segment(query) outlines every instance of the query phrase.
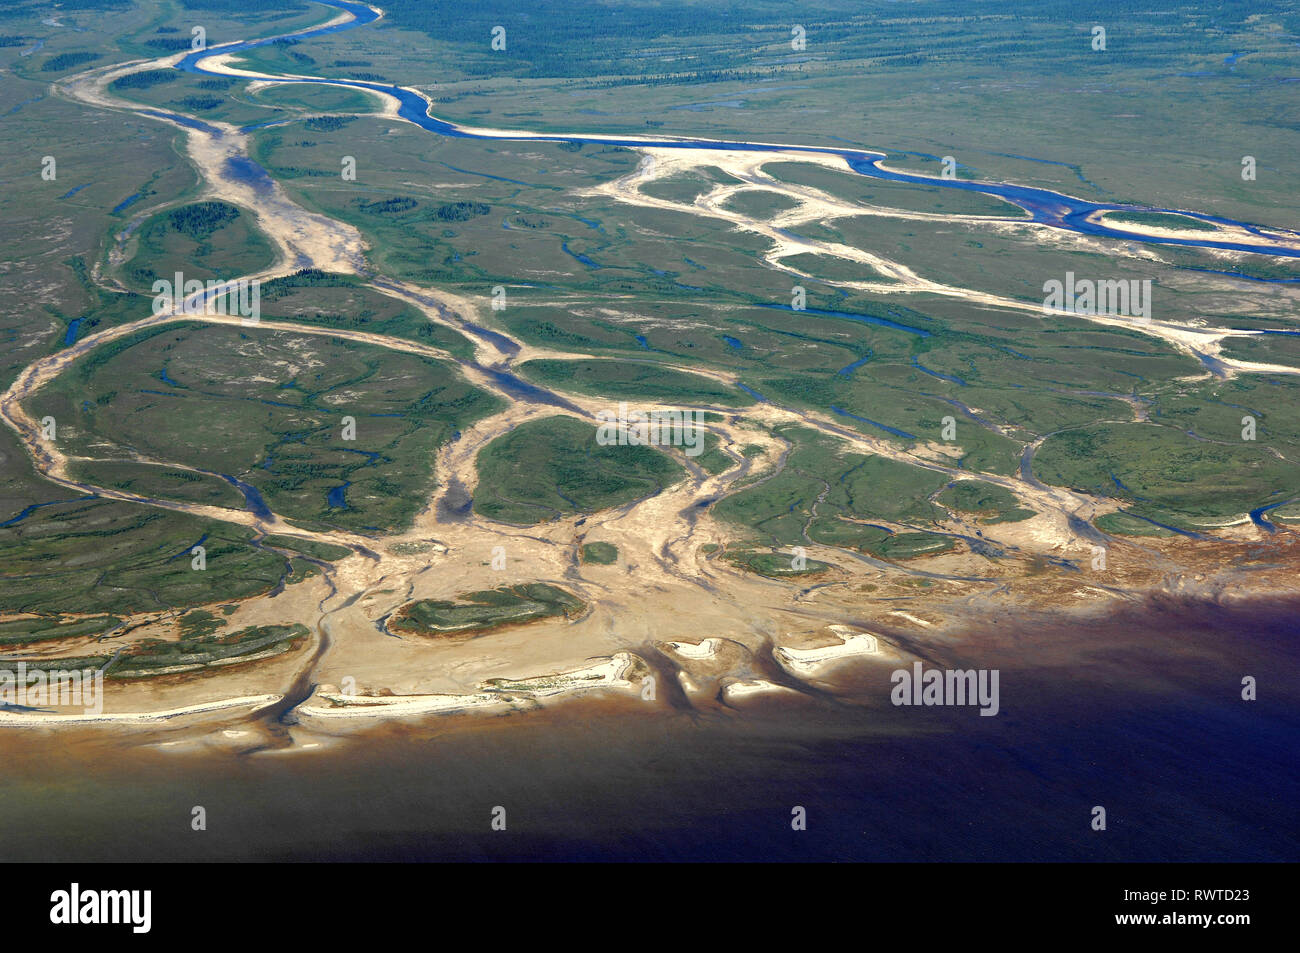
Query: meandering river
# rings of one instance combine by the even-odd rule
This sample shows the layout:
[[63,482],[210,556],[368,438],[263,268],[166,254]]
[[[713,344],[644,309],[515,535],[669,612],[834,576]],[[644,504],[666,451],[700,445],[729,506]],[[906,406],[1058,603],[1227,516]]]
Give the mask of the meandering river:
[[[359,80],[254,73],[241,68],[241,75],[269,81],[352,87],[371,91],[397,100],[399,117],[437,135],[474,139],[577,142],[616,146],[723,150],[745,152],[804,152],[841,156],[849,169],[870,178],[981,193],[1000,198],[1026,211],[1033,223],[1098,237],[1213,249],[1252,252],[1271,256],[1300,257],[1300,233],[1257,225],[1195,211],[1139,205],[1100,203],[1046,189],[1013,184],[929,176],[886,168],[886,153],[858,149],[696,138],[636,137],[619,135],[557,134],[482,129],[464,126],[432,115],[432,103],[421,92],[396,85]],[[1162,213],[1181,216],[1207,223],[1242,229],[1263,240],[1259,244],[1166,235],[1132,225],[1122,229],[1106,225],[1099,217],[1111,212]],[[362,27],[382,18],[382,10],[347,0],[315,0],[350,14],[353,18],[293,35],[301,39]],[[230,74],[205,67],[204,62],[215,55],[230,55],[274,44],[281,36],[230,43],[189,54],[178,63],[179,69],[198,74],[225,76]]]

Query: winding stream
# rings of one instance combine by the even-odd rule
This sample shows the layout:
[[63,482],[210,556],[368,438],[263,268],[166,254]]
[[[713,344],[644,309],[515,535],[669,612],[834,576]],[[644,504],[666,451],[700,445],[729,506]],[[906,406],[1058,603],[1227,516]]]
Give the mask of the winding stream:
[[[1002,199],[1028,212],[1032,223],[1091,236],[1221,250],[1242,251],[1281,257],[1300,257],[1300,232],[1266,227],[1199,212],[1138,205],[1099,203],[1046,189],[1012,184],[943,178],[899,171],[884,167],[887,154],[868,150],[727,140],[574,134],[546,134],[467,127],[432,115],[432,103],[424,94],[409,88],[369,81],[301,76],[278,76],[239,69],[236,74],[204,68],[204,61],[215,56],[227,56],[274,44],[281,36],[249,41],[240,41],[190,53],[180,60],[176,68],[196,74],[227,77],[233,75],[273,82],[339,86],[363,89],[389,97],[397,101],[399,117],[437,135],[459,138],[516,141],[551,141],[647,148],[711,149],[744,152],[808,152],[842,157],[850,170],[874,179],[976,192]],[[1181,216],[1216,225],[1242,229],[1265,240],[1258,244],[1164,235],[1135,227],[1120,229],[1105,224],[1099,218],[1109,212],[1161,213]],[[298,40],[369,25],[382,17],[382,10],[348,0],[315,0],[351,15],[353,19],[294,34]]]

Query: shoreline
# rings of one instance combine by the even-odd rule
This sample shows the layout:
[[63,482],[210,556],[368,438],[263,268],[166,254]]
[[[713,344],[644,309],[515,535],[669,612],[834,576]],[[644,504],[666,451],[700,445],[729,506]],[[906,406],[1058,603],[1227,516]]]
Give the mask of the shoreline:
[[[886,666],[903,669],[918,661],[961,657],[980,650],[981,635],[990,631],[1038,629],[1073,632],[1082,651],[1091,630],[1128,621],[1187,614],[1202,616],[1276,610],[1300,610],[1300,591],[1281,590],[1225,592],[1216,597],[1153,589],[1121,599],[1067,607],[1023,606],[952,615],[951,624],[922,631],[934,641],[916,642],[921,633],[871,631],[860,625],[830,624],[770,643],[768,659],[742,657],[747,647],[723,636],[658,643],[657,653],[672,662],[689,708],[706,711],[731,702],[763,697],[839,698],[835,686]],[[476,691],[457,693],[348,694],[331,684],[318,684],[307,699],[291,710],[291,735],[298,726],[309,735],[343,741],[374,726],[428,726],[448,716],[461,723],[480,715],[530,714],[584,700],[612,714],[631,714],[625,703],[648,704],[655,713],[669,711],[667,687],[646,699],[645,680],[667,674],[663,665],[647,659],[647,651],[624,650],[580,667],[481,681]],[[235,696],[168,708],[87,714],[0,711],[0,729],[88,729],[99,737],[102,727],[137,729],[119,740],[131,747],[148,745],[148,734],[161,726],[202,729],[211,715],[230,715],[246,709],[239,721],[255,726],[257,714],[284,702],[282,693]],[[786,675],[783,685],[754,664],[771,661],[770,671]],[[289,750],[328,749],[319,743],[294,743]]]

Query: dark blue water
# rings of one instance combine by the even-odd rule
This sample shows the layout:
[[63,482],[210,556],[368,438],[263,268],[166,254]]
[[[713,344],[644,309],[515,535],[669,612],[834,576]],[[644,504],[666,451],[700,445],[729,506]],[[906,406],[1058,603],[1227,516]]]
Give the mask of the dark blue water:
[[736,338],[724,335],[722,339],[730,348],[737,350],[741,350],[743,346],[742,342]]
[[562,241],[561,247],[564,252],[587,267],[593,270],[598,270],[604,267],[587,256],[569,249],[567,241]]
[[192,549],[203,544],[209,538],[209,534],[205,533],[195,542],[186,547],[176,554],[168,559],[168,563],[178,559],[192,555]]
[[526,381],[511,373],[475,365],[478,370],[492,378],[499,387],[509,395],[528,403],[537,403],[560,407],[576,413],[582,416],[587,416],[581,409],[564,398],[544,388]]
[[62,199],[69,198],[94,183],[88,183],[86,184],[75,187],[60,197]]
[[5,113],[6,117],[16,113],[26,106],[39,101],[44,97],[39,95],[18,103]]
[[891,434],[906,439],[915,440],[920,439],[914,435],[873,420],[854,414],[836,406],[831,406],[831,410],[836,414],[842,416],[866,423],[881,430]]
[[[367,457],[368,461],[368,465],[372,465],[378,462],[381,458],[381,454],[374,452],[348,448],[339,448],[344,452],[362,455]],[[369,415],[373,417],[378,415]]]
[[227,159],[224,166],[224,171],[226,176],[237,181],[250,185],[259,192],[268,193],[273,189],[274,183],[264,167],[252,160],[241,156],[232,156]]
[[932,377],[962,386],[966,386],[966,382],[960,378],[953,376],[943,374],[932,370],[920,364],[917,356],[912,356],[911,363],[915,368]]
[[[885,155],[864,150],[805,146],[797,151],[841,156],[852,170],[875,179],[982,193],[1002,198],[1027,211],[1034,222],[1080,233],[1128,241],[1141,240],[1150,243],[1244,251],[1277,256],[1300,257],[1300,234],[1295,234],[1294,246],[1265,248],[1230,242],[1137,235],[1086,219],[1104,211],[1164,212],[1185,215],[1205,222],[1250,228],[1248,223],[1202,213],[1146,206],[1097,203],[1045,189],[1001,183],[931,177],[881,168]],[[381,91],[398,99],[398,115],[428,131],[452,138],[579,142],[631,147],[650,145],[667,148],[722,149],[753,152],[791,151],[789,146],[741,141],[675,138],[664,142],[629,136],[529,136],[507,133],[491,136],[468,131],[429,114],[429,104],[417,93],[389,84],[352,80],[329,80],[332,84]],[[352,12],[356,20],[303,33],[302,38],[337,32],[373,22],[379,16],[367,6],[347,0],[319,0],[324,4]],[[211,52],[201,51],[188,54],[177,67],[188,72],[214,75],[196,65]],[[222,46],[221,53],[235,53],[272,44],[275,37]],[[287,82],[320,84],[322,79],[284,80]],[[454,170],[479,176],[486,173]]]
[[471,330],[477,335],[491,342],[501,353],[513,355],[518,354],[521,349],[513,340],[497,331],[467,321],[463,323],[466,328]]
[[757,306],[769,309],[796,313],[804,313],[827,317],[842,318],[899,330],[922,337],[930,337],[931,332],[906,325],[884,318],[868,315],[845,312],[807,308],[796,311],[792,306],[783,304],[763,304]]
[[142,193],[137,193],[130,196],[112,209],[110,213],[117,214],[142,197]]
[[[244,756],[214,749],[177,772],[175,760],[143,747],[111,748],[101,734],[86,742],[70,734],[44,751],[24,739],[2,739],[8,786],[0,807],[8,860],[182,859],[273,860],[483,860],[1040,861],[1300,861],[1300,757],[1300,683],[1286,676],[1300,668],[1300,606],[1278,602],[1225,605],[1166,600],[1117,609],[1088,622],[1010,615],[933,648],[936,667],[999,669],[1001,712],[985,719],[969,708],[894,708],[888,704],[889,668],[847,668],[838,686],[855,705],[805,701],[736,713],[579,702],[502,719],[440,718],[370,731],[332,747],[291,757]],[[177,838],[165,821],[198,787],[210,816],[223,819],[199,839]],[[1261,679],[1258,701],[1242,701],[1239,682],[1246,673]],[[507,807],[509,832],[489,830],[490,806]],[[1108,830],[1090,830],[1092,806],[1106,807]],[[807,810],[808,830],[790,830],[793,805]]]
[[351,486],[351,481],[348,481],[340,486],[330,489],[327,494],[327,504],[329,508],[338,509],[348,509],[345,496],[347,488]]
[[1249,512],[1249,516],[1253,524],[1269,533],[1276,532],[1277,526],[1270,521],[1264,518],[1264,514],[1272,510],[1288,504],[1293,501],[1289,499],[1266,505],[1253,509]]
[[742,383],[738,382],[737,381],[736,386],[745,393],[760,403],[764,403],[768,402],[764,396]]
[[844,376],[851,376],[852,372],[870,360],[871,355],[869,352],[867,356],[862,357],[838,371],[837,374]]
[[66,500],[59,500],[28,505],[16,515],[0,523],[0,527],[8,527],[24,520],[37,510],[45,507],[94,499],[96,497],[92,494]]
[[[1125,211],[1162,212],[1181,215],[1209,223],[1249,228],[1248,224],[1231,219],[1197,212],[1131,205],[1097,203],[1044,189],[1006,184],[996,184],[959,180],[938,180],[881,168],[884,157],[862,156],[847,156],[849,166],[862,174],[891,181],[933,185],[997,196],[1013,203],[1029,213],[1032,221],[1089,235],[1133,240],[1136,236],[1087,219],[1099,212]],[[1294,256],[1300,255],[1300,235],[1295,235],[1297,245],[1283,249],[1261,249],[1255,246],[1201,239],[1180,239],[1164,237],[1141,236],[1141,240],[1150,243],[1259,252],[1264,254]]]
[[240,491],[245,500],[246,508],[260,519],[272,519],[274,515],[260,493],[255,487],[243,482],[232,476],[223,474],[216,474]]
[[72,320],[67,328],[63,342],[65,346],[71,346],[76,340],[79,329],[83,321],[82,317]]
[[1157,527],[1170,531],[1187,538],[1204,541],[1212,539],[1213,537],[1198,532],[1186,530],[1172,525],[1167,524],[1145,516],[1125,510],[1125,515],[1135,518]]
[[1221,378],[1228,378],[1229,368],[1220,360],[1202,352],[1192,349],[1192,352],[1214,376]]
[[177,123],[183,126],[205,132],[216,138],[220,138],[222,134],[220,129],[202,121],[183,115],[155,109],[142,109],[141,112]]

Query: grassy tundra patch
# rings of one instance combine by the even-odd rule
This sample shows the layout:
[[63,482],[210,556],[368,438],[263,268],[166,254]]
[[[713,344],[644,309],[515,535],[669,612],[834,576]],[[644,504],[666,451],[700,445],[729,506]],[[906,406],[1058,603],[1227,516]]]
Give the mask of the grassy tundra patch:
[[564,590],[542,582],[467,593],[459,596],[454,600],[420,600],[401,607],[387,626],[394,631],[433,635],[455,635],[473,633],[560,616],[571,618],[585,610],[585,603]]
[[[61,422],[60,439],[68,453],[100,460],[129,460],[136,454],[203,472],[208,481],[199,487],[177,482],[184,500],[234,478],[253,488],[263,503],[239,491],[252,510],[261,506],[306,525],[370,531],[405,526],[432,492],[432,462],[438,448],[456,432],[500,407],[500,400],[470,385],[450,363],[323,335],[180,322],[115,341],[79,360],[29,402],[39,417],[49,414]],[[141,487],[161,496],[175,490],[160,467]],[[356,431],[349,440],[347,417]]]
[[578,513],[591,513],[653,495],[684,476],[683,468],[659,450],[644,446],[599,445],[596,427],[570,417],[558,416],[525,423],[486,446],[477,457],[479,480],[473,508],[481,515],[504,522],[527,525]]
[[616,545],[606,542],[593,542],[581,546],[580,557],[583,564],[610,565],[617,563],[619,551]]
[[[279,584],[296,580],[285,556],[251,545],[256,533],[243,527],[146,506],[100,500],[82,500],[41,508],[20,521],[0,529],[0,612],[52,614],[61,613],[111,614],[119,616],[242,599],[265,592]],[[201,543],[206,551],[206,569],[193,569],[191,550]]]
[[183,273],[185,280],[226,280],[263,270],[274,261],[275,253],[270,243],[255,225],[251,216],[235,206],[222,201],[207,201],[183,206],[156,214],[145,221],[137,234],[135,253],[122,269],[128,284],[141,291],[150,290],[156,279],[174,280],[175,272]]
[[955,509],[976,515],[980,522],[989,524],[1020,521],[1035,516],[1034,511],[1021,507],[1015,495],[1003,487],[977,480],[961,480],[946,489],[936,497],[937,502]]

